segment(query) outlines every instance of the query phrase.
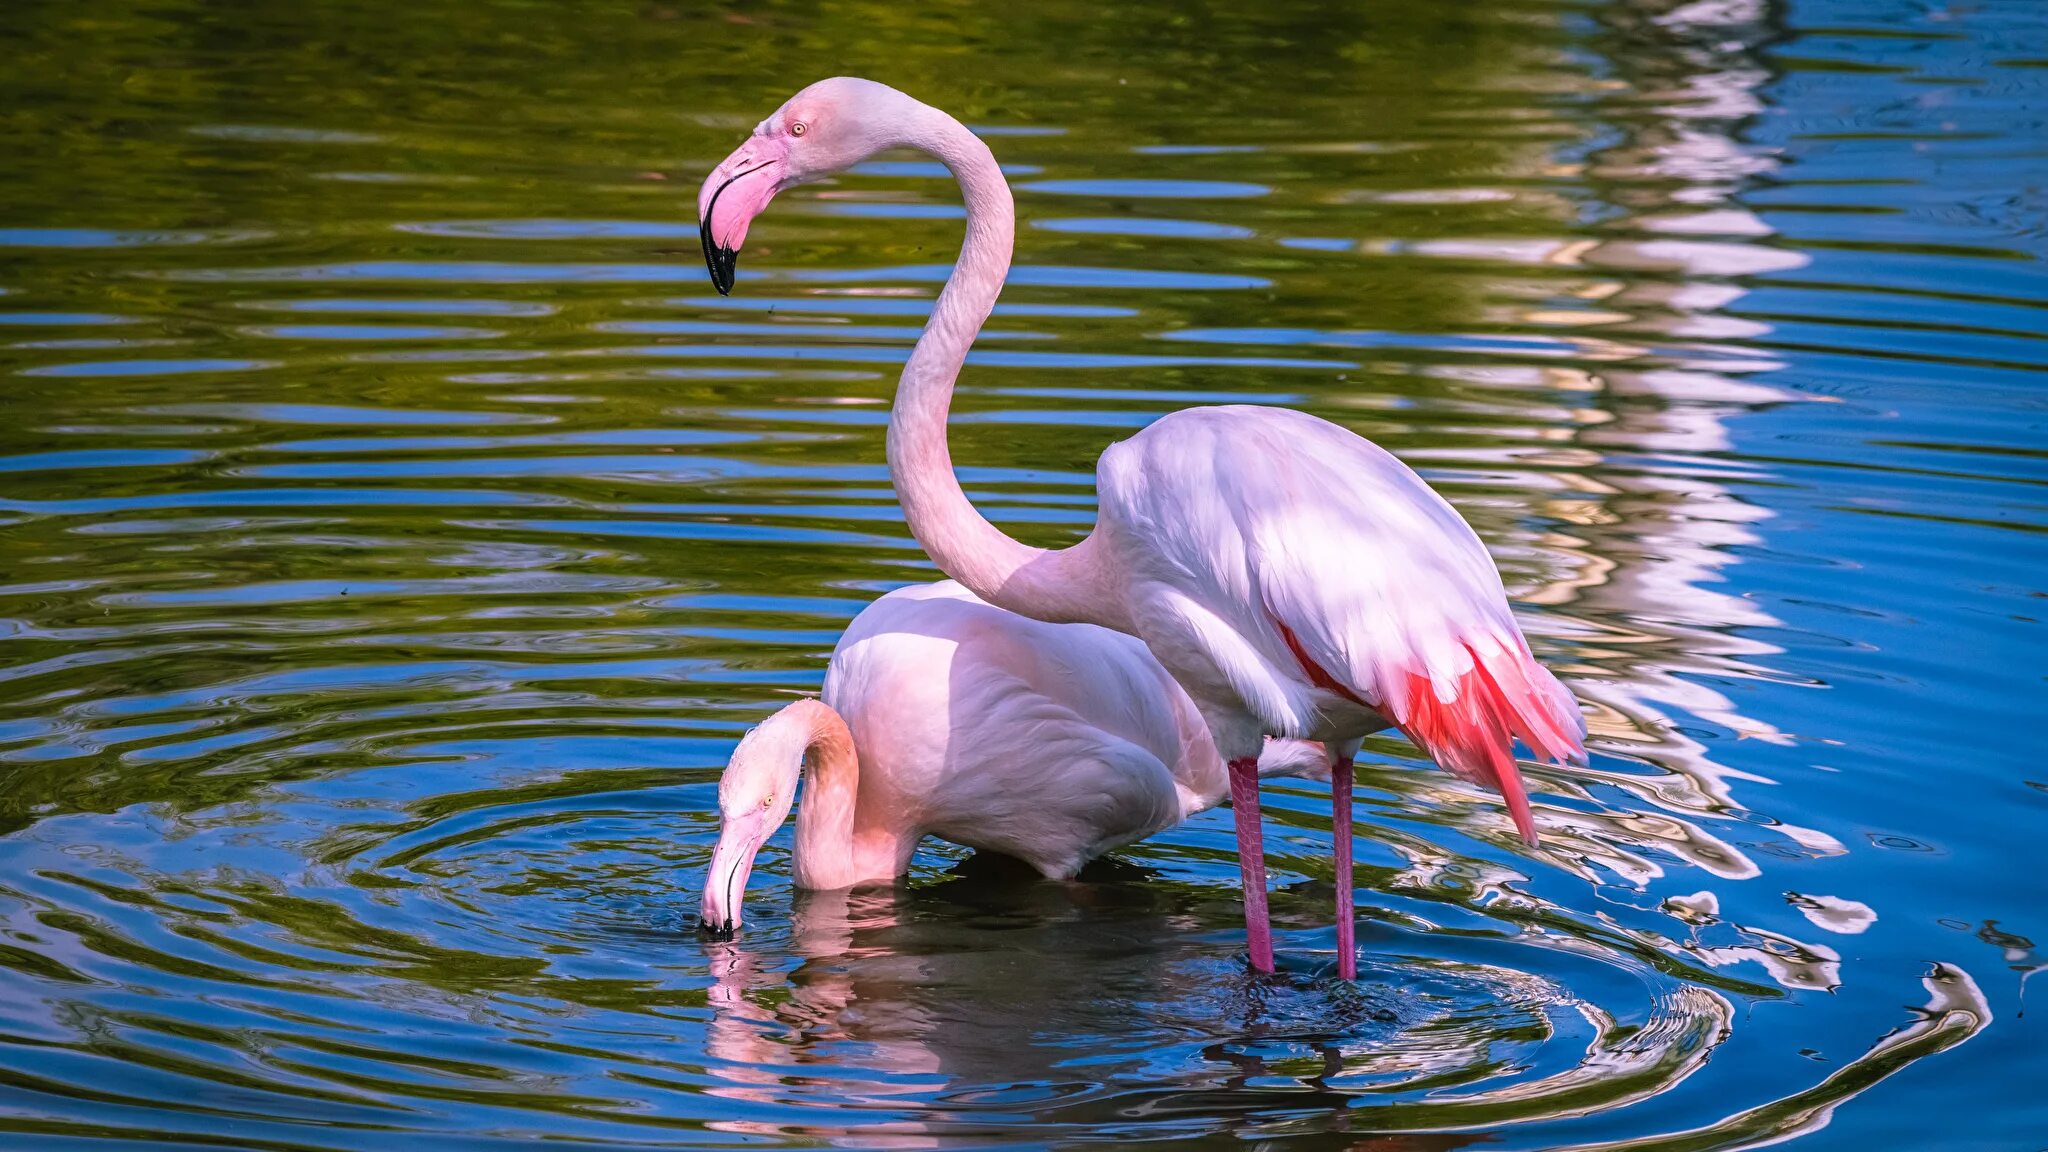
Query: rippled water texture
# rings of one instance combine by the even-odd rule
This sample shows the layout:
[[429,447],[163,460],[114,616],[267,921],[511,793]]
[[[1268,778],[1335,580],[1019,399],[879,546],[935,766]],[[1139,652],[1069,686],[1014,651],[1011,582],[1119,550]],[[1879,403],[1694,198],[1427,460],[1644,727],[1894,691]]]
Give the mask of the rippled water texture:
[[[2039,1147],[2048,1029],[2022,999],[2048,929],[2043,633],[2048,597],[2048,8],[2015,0],[1946,5],[1849,0],[1265,5],[1253,16],[1154,4],[760,6],[164,3],[0,7],[0,777],[0,1146],[69,1149],[147,1139],[247,1149],[784,1146],[916,1147],[1251,1140],[1393,1148]],[[954,454],[990,516],[1039,544],[1073,540],[1091,521],[1095,455],[1165,411],[1213,400],[1287,404],[1339,421],[1401,454],[1454,500],[1494,550],[1534,643],[1590,710],[1592,767],[1532,773],[1544,847],[1523,849],[1496,803],[1380,738],[1360,766],[1361,982],[1333,981],[1328,794],[1315,784],[1267,790],[1282,973],[1247,976],[1228,812],[1214,812],[1057,886],[934,845],[900,890],[793,894],[784,832],[764,855],[742,939],[711,946],[691,930],[723,758],[742,729],[817,684],[834,636],[875,595],[933,574],[902,526],[882,462],[892,381],[959,243],[958,195],[935,164],[896,155],[783,197],[753,231],[734,299],[711,296],[695,244],[700,176],[800,82],[843,71],[876,75],[952,109],[988,135],[1018,191],[1018,266],[957,403]]]

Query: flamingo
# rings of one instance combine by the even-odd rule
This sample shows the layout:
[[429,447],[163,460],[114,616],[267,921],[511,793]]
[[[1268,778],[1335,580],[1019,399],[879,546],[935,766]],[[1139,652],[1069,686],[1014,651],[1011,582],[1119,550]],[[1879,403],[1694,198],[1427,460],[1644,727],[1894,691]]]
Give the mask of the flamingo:
[[1537,832],[1514,754],[1515,738],[1549,761],[1584,763],[1584,722],[1571,695],[1531,654],[1485,547],[1456,511],[1398,458],[1348,430],[1308,414],[1275,407],[1232,405],[1177,410],[1104,451],[1097,466],[1098,521],[1086,538],[1061,550],[1030,547],[1003,534],[976,511],[954,475],[945,432],[955,379],[1004,282],[1012,255],[1015,209],[990,147],[953,117],[880,83],[842,76],[808,86],[781,106],[708,175],[699,196],[700,235],[714,287],[727,294],[749,224],[781,189],[836,173],[886,148],[915,148],[946,164],[961,185],[967,217],[962,251],[901,374],[887,435],[888,465],[911,531],[939,568],[991,604],[1042,621],[1091,623],[1138,637],[1195,701],[1227,766],[1237,831],[1250,961],[1259,971],[1273,970],[1257,789],[1257,759],[1265,736],[1317,739],[1331,747],[1338,942],[1342,977],[1354,978],[1351,837],[1352,759],[1364,735],[1395,727],[1444,769],[1500,793],[1522,838],[1534,847]]
[[[801,778],[806,795],[797,816],[793,879],[798,888],[831,890],[893,879],[907,872],[914,848],[926,835],[1019,858],[1050,879],[1071,879],[1088,860],[1177,824],[1220,803],[1227,788],[1222,760],[1195,705],[1137,639],[1085,624],[1047,624],[992,607],[952,580],[893,590],[857,614],[833,651],[820,699],[791,702],[741,738],[719,783],[721,830],[703,886],[700,922],[712,935],[729,939],[742,922],[745,887],[757,852],[788,816]],[[1274,740],[1258,759],[1259,774],[1317,775],[1328,768],[1324,749],[1310,742]]]

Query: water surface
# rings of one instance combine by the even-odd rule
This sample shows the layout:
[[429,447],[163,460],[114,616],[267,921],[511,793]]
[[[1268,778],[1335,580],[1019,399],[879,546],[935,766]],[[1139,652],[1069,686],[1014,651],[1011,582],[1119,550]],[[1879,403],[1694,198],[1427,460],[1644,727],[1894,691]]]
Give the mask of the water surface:
[[[1454,1148],[2036,1147],[2048,1031],[2023,1000],[2048,924],[2048,775],[2038,756],[2048,564],[2048,16],[2029,3],[1928,6],[1858,0],[1270,6],[1256,16],[1162,4],[965,7],[442,4],[285,6],[167,2],[8,7],[0,227],[0,1141],[10,1146],[301,1149],[792,1146],[933,1147],[1109,1142]],[[695,244],[696,181],[798,83],[843,71],[894,81],[984,131],[1018,190],[1018,268],[960,390],[953,448],[980,506],[1018,536],[1055,545],[1088,528],[1095,455],[1160,414],[1203,401],[1287,404],[1339,421],[1401,454],[1456,502],[1494,551],[1535,646],[1589,708],[1591,768],[1530,771],[1544,846],[1524,849],[1495,801],[1430,768],[1400,739],[1369,740],[1360,778],[1360,983],[1334,982],[1327,790],[1276,785],[1265,801],[1283,973],[1246,973],[1229,813],[1213,812],[1057,886],[933,845],[898,890],[792,894],[785,832],[764,855],[740,941],[700,943],[693,894],[715,836],[714,780],[739,732],[818,682],[834,637],[877,594],[935,575],[903,528],[881,459],[892,382],[959,243],[958,196],[936,164],[896,155],[783,197],[752,233],[734,299],[710,295]]]

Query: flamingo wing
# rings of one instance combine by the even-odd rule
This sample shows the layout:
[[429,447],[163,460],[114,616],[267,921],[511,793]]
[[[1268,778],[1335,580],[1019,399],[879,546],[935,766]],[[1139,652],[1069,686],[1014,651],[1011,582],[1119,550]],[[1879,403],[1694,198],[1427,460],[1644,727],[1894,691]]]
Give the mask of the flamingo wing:
[[1153,750],[1084,719],[1069,703],[1043,694],[1032,685],[997,668],[983,668],[960,696],[963,714],[974,717],[972,728],[957,735],[942,785],[925,798],[925,825],[933,835],[965,845],[1002,852],[1029,862],[1050,878],[1068,878],[1090,859],[1179,823],[1185,806],[1167,761]]
[[1191,805],[1177,771],[1186,757],[1183,719],[1174,703],[1172,682],[1138,640],[1091,625],[1042,623],[987,605],[953,581],[896,590],[866,608],[844,633],[827,674],[826,697],[842,709],[862,755],[862,791],[932,836],[1024,859],[1049,877],[1070,877],[1088,859],[1176,824]]
[[1103,520],[1134,578],[1133,615],[1163,661],[1177,673],[1194,664],[1196,681],[1223,682],[1271,733],[1306,736],[1326,727],[1322,718],[1354,705],[1397,727],[1444,768],[1502,792],[1525,839],[1535,836],[1512,751],[1517,737],[1539,756],[1561,761],[1583,758],[1583,723],[1569,693],[1533,657],[1516,623],[1490,555],[1458,513],[1397,458],[1345,429],[1304,413],[1270,407],[1222,406],[1176,412],[1104,454],[1100,469]]

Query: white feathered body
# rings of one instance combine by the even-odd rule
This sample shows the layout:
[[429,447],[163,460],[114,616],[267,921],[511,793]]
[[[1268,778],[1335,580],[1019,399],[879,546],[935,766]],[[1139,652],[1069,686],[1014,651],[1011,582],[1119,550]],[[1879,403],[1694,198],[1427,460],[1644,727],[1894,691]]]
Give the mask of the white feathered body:
[[[898,858],[873,878],[902,872],[918,839],[927,835],[1020,858],[1050,877],[1068,877],[1093,857],[1156,833],[1219,803],[1228,789],[1224,766],[1199,711],[1139,640],[1093,625],[1044,623],[990,606],[951,580],[892,591],[859,614],[842,637],[829,664],[822,699],[843,717],[853,735],[860,768],[855,820],[857,841]],[[1298,742],[1276,742],[1262,761],[1262,772],[1314,772],[1325,767],[1321,748]]]
[[1173,412],[1103,453],[1098,466],[1098,545],[1125,592],[1124,612],[1155,657],[1196,700],[1225,756],[1255,755],[1265,733],[1346,745],[1387,726],[1398,726],[1447,768],[1499,789],[1516,735],[1540,755],[1572,760],[1582,755],[1583,723],[1569,694],[1533,657],[1513,617],[1498,574],[1482,542],[1452,507],[1399,459],[1346,429],[1305,413],[1275,407],[1215,406]]

